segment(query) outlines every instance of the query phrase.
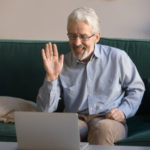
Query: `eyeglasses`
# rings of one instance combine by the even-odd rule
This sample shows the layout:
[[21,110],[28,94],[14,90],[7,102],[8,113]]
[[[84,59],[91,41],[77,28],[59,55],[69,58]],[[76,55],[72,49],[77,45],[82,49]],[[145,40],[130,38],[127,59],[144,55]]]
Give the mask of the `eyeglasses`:
[[95,35],[96,34],[91,34],[93,35],[89,36],[85,34],[82,34],[78,35],[69,33],[67,34],[69,39],[72,40],[76,40],[77,36],[78,38],[79,36],[80,40],[84,41],[88,41],[89,39]]

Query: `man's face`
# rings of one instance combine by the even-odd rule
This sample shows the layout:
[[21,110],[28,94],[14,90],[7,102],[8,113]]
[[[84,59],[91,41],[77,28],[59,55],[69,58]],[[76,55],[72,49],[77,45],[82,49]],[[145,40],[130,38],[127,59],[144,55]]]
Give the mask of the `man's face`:
[[78,60],[83,61],[88,61],[90,58],[94,50],[94,44],[98,42],[100,37],[100,33],[94,34],[93,33],[92,26],[84,22],[71,22],[68,33],[69,41],[72,51],[74,55]]

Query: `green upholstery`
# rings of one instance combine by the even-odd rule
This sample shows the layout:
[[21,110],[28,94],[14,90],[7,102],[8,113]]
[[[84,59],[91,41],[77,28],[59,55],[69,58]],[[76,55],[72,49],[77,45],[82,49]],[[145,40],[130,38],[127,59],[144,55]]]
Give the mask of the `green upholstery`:
[[146,131],[144,131],[140,133],[138,133],[130,137],[129,137],[126,139],[120,141],[115,145],[126,145],[131,146],[129,145],[134,146],[150,146],[150,130]]
[[140,116],[142,115],[138,115],[133,117],[127,120],[128,128],[128,138],[124,139],[120,141],[116,142],[116,145],[131,145],[146,146],[150,146],[150,116],[148,115]]
[[[45,73],[41,56],[41,49],[45,47],[45,45],[48,41],[11,40],[0,40],[0,96],[11,96],[18,97],[33,101],[36,101],[36,97],[39,89],[44,79]],[[141,105],[135,117],[129,118],[127,122],[129,129],[129,135],[126,139],[116,142],[117,145],[142,145],[144,146],[149,145],[150,135],[150,91],[150,58],[149,60],[150,54],[150,40],[126,39],[117,39],[101,38],[100,43],[103,44],[112,46],[117,47],[127,52],[135,64],[146,86],[146,91]],[[16,141],[16,135],[15,128],[14,124],[4,123],[0,122],[0,141]],[[70,49],[68,41],[51,41],[57,44],[60,53],[67,53]],[[63,108],[61,103],[58,112]]]
[[16,140],[16,136],[15,125],[11,123],[6,123],[0,122],[0,141],[10,141],[14,142],[18,141]]
[[[35,101],[38,90],[43,81],[44,77],[44,70],[42,61],[41,56],[41,48],[44,48],[47,41],[41,42],[40,40],[39,42],[35,41],[13,41],[1,40],[0,43],[0,71],[1,69],[0,78],[0,95],[14,96],[17,97],[28,99],[34,101]],[[61,50],[62,49],[61,53],[67,53],[68,43],[64,44],[63,42],[57,42],[58,44],[57,43],[59,50],[61,46]]]

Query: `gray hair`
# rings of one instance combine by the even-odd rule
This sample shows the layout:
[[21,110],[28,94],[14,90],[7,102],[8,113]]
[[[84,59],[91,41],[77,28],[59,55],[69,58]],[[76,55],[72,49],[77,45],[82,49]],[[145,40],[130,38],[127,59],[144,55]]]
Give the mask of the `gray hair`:
[[68,16],[67,29],[69,33],[69,29],[71,22],[75,21],[76,22],[82,21],[87,23],[92,26],[93,30],[94,35],[95,34],[99,32],[100,32],[100,22],[99,18],[96,13],[94,9],[85,7],[80,7],[82,8],[78,8],[72,11],[70,15]]

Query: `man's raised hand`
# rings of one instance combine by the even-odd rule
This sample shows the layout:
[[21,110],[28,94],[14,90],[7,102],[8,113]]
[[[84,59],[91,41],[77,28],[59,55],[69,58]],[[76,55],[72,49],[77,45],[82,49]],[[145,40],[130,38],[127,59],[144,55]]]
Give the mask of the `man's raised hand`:
[[46,78],[48,81],[52,81],[57,79],[62,70],[63,67],[64,55],[61,55],[59,58],[59,56],[56,44],[51,45],[53,44],[49,43],[47,43],[49,44],[46,44],[45,51],[43,48],[42,51],[42,57],[44,65],[44,66],[46,73]]

